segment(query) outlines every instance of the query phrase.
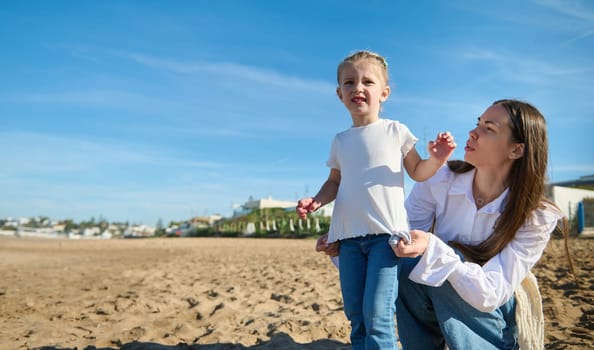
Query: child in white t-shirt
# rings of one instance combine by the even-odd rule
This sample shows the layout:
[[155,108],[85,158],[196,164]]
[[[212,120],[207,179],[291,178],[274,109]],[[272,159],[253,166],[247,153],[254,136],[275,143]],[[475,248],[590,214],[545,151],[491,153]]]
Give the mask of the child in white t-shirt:
[[395,303],[398,287],[398,259],[387,242],[395,234],[408,240],[408,226],[404,204],[404,169],[414,181],[423,181],[431,177],[453,152],[455,145],[453,138],[448,132],[439,134],[436,140],[429,143],[429,159],[422,160],[415,149],[416,138],[403,123],[379,117],[381,105],[390,95],[387,64],[384,58],[374,52],[360,51],[345,58],[338,67],[337,76],[338,82],[337,95],[349,111],[352,119],[352,127],[336,135],[332,144],[330,157],[327,164],[331,169],[328,178],[315,196],[299,200],[296,210],[301,218],[336,199],[327,239],[319,249],[328,252],[328,245],[337,247],[340,241],[339,269],[345,314],[352,324],[351,341],[354,350],[397,349],[394,322]]

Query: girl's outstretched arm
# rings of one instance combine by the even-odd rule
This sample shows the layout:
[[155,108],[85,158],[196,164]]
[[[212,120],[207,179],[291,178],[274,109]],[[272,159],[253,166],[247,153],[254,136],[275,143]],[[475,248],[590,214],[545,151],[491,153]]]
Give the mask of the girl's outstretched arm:
[[336,197],[341,178],[341,174],[339,170],[334,168],[330,170],[328,178],[314,197],[307,197],[298,201],[296,211],[300,218],[305,219],[308,214],[314,212],[324,205],[334,200]]
[[454,151],[456,144],[452,135],[448,132],[438,133],[436,141],[430,141],[428,145],[429,159],[421,159],[421,158],[415,148],[411,149],[406,155],[404,159],[404,166],[407,172],[412,179],[418,182],[421,182],[426,180],[433,176],[440,167],[444,164]]

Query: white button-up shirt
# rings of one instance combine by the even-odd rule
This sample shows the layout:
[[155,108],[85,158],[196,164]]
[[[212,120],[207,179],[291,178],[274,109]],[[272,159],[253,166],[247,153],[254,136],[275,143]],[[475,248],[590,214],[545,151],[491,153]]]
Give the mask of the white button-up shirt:
[[562,217],[562,213],[549,204],[530,215],[513,240],[499,253],[482,266],[474,263],[464,262],[446,242],[453,241],[473,245],[483,241],[492,234],[495,223],[502,211],[509,190],[504,191],[498,198],[477,210],[472,193],[474,170],[461,174],[455,174],[445,165],[435,176],[424,182],[415,184],[405,203],[411,229],[429,231],[435,217],[435,232],[430,238],[428,246],[419,262],[408,277],[418,283],[436,287],[440,286],[447,280],[464,300],[477,309],[486,312],[490,312],[507,302],[530,270],[539,260],[558,221]]

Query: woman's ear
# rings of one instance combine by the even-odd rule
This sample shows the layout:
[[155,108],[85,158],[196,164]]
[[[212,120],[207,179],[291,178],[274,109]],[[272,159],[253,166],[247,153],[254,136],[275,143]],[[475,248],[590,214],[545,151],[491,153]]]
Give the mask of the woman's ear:
[[339,99],[342,101],[342,94],[340,88],[341,87],[337,87],[336,89],[336,93]]
[[523,143],[519,143],[515,144],[510,152],[510,156],[509,154],[510,159],[518,159],[522,157],[523,157],[524,153],[525,144]]

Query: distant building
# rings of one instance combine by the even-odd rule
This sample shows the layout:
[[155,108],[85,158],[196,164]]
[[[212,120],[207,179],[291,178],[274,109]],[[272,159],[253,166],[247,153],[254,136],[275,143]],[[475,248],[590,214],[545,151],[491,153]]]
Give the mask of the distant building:
[[[594,175],[589,175],[587,176],[583,176],[578,179],[552,183],[548,185],[547,193],[547,197],[557,205],[567,217],[570,222],[576,217],[579,205],[582,203],[582,208],[585,208],[582,219],[587,223],[591,223],[594,217],[594,209],[589,205],[584,207],[583,204],[585,198],[594,198]],[[591,227],[586,227],[587,230],[591,230]]]
[[558,186],[550,186],[548,196],[563,212],[570,221],[576,214],[578,203],[582,202],[586,198],[594,198],[594,191],[575,188]]
[[190,220],[191,225],[196,228],[203,228],[210,227],[217,221],[221,220],[223,216],[216,214],[205,217],[198,217],[198,216],[191,219]]
[[[233,217],[245,215],[256,209],[277,208],[281,208],[287,211],[295,210],[297,203],[296,201],[288,201],[276,200],[271,197],[260,199],[254,199],[250,196],[247,202],[242,205],[238,206],[234,211]],[[334,201],[326,205],[318,210],[317,214],[324,216],[331,216],[334,205]]]
[[255,209],[276,208],[283,208],[283,209],[292,207],[296,207],[297,202],[293,201],[286,201],[274,200],[270,195],[268,198],[255,200],[251,198],[242,206],[246,209],[251,210]]
[[155,231],[155,228],[147,225],[129,225],[124,233],[124,237],[146,237],[153,236]]
[[594,174],[591,175],[583,176],[578,179],[572,180],[563,181],[550,184],[552,186],[572,187],[577,188],[591,189],[594,188]]
[[247,214],[256,209],[277,208],[287,209],[296,207],[297,203],[296,201],[288,201],[274,200],[270,195],[268,198],[260,199],[254,199],[250,196],[247,202],[235,209],[233,216],[239,216]]

